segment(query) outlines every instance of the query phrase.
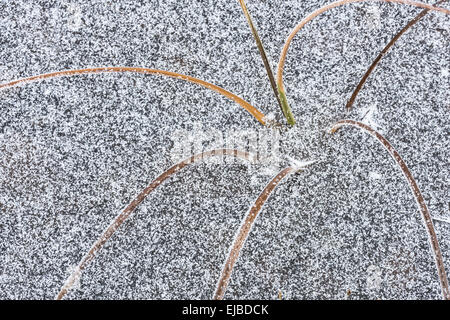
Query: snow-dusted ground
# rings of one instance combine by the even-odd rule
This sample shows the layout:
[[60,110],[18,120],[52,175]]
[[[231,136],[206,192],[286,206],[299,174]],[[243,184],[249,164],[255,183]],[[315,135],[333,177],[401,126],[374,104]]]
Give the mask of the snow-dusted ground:
[[[236,299],[294,299],[441,299],[441,294],[435,264],[422,220],[408,185],[388,153],[372,137],[355,128],[344,128],[332,137],[326,131],[337,120],[348,118],[366,122],[385,135],[401,154],[419,184],[432,215],[448,273],[450,271],[449,152],[450,16],[432,12],[403,36],[381,62],[363,88],[351,112],[345,112],[345,104],[363,73],[389,40],[422,9],[371,1],[333,9],[308,24],[293,41],[286,61],[285,86],[298,125],[280,137],[279,154],[283,159],[318,160],[303,172],[289,177],[280,184],[260,213],[237,262],[225,298]],[[110,222],[150,181],[175,162],[180,133],[187,135],[205,150],[222,146],[217,133],[226,137],[248,133],[266,136],[269,132],[237,104],[205,88],[176,79],[130,73],[86,75],[48,80],[0,91],[0,299],[53,299],[76,264]],[[243,97],[266,114],[280,115],[252,36],[237,0],[204,1],[181,0],[159,1],[61,1],[54,5],[46,1],[4,1],[0,1],[0,82],[52,71],[99,66],[138,66],[170,70],[204,79]],[[250,167],[244,161],[227,158],[223,163],[199,163],[186,168],[160,186],[119,229],[83,273],[78,286],[67,295],[67,299],[211,299],[226,255],[243,217],[268,181],[286,164],[274,160]],[[283,44],[291,29],[308,13],[331,1],[246,1],[274,69]]]

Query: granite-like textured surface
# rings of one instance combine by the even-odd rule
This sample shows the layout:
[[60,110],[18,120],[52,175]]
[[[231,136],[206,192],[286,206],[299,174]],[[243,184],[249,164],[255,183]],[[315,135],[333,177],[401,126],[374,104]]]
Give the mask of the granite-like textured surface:
[[[432,214],[447,268],[450,273],[450,228],[449,197],[450,17],[433,11],[404,35],[380,63],[363,88],[351,112],[345,112],[345,104],[363,73],[389,40],[421,10],[415,7],[371,1],[335,8],[310,22],[293,41],[286,61],[285,86],[298,125],[280,137],[280,155],[319,162],[283,181],[270,198],[257,220],[242,251],[227,292],[225,299],[277,299],[281,291],[282,299],[441,299],[440,286],[427,235],[412,195],[402,175],[386,151],[373,138],[354,128],[345,128],[332,137],[326,130],[337,120],[348,118],[366,122],[382,133],[397,148],[417,180]],[[219,139],[211,139],[213,131],[226,137],[246,131],[263,135],[264,128],[241,107],[213,91],[176,79],[128,73],[87,75],[52,79],[0,91],[0,299],[53,299],[70,272],[113,218],[154,178],[175,161],[176,133],[185,133],[206,150],[222,146]],[[212,82],[244,98],[267,114],[281,115],[250,31],[237,1],[222,0],[206,1],[179,0],[161,1],[4,1],[0,1],[0,82],[52,71],[99,66],[139,66],[175,71]],[[267,182],[277,173],[283,163],[267,163],[249,168],[245,162],[227,159],[224,163],[200,163],[187,168],[163,184],[136,210],[84,271],[78,286],[68,294],[67,299],[211,299],[225,259],[240,222]],[[247,3],[274,69],[286,36],[305,15],[331,1],[258,0]]]

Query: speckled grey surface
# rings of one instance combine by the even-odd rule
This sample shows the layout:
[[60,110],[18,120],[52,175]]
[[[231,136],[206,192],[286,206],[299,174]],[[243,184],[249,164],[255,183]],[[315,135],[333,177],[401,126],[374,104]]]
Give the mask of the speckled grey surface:
[[[381,62],[360,93],[351,112],[345,112],[345,104],[363,73],[389,40],[421,10],[414,7],[372,1],[335,8],[310,22],[293,41],[286,61],[285,86],[298,126],[281,137],[280,152],[295,159],[320,161],[282,182],[267,202],[255,224],[237,262],[225,299],[234,299],[290,299],[441,299],[436,269],[423,223],[405,179],[385,150],[372,137],[354,128],[346,128],[331,137],[326,130],[336,121],[345,117],[366,122],[382,133],[397,148],[417,180],[433,217],[446,266],[450,272],[449,178],[450,16],[432,12],[403,36]],[[237,104],[207,89],[175,79],[127,73],[87,75],[52,79],[0,91],[0,299],[53,299],[69,274],[111,220],[154,178],[173,163],[174,131],[185,130],[205,148],[222,147],[207,142],[211,129],[226,135],[243,130],[261,130],[261,125]],[[179,72],[212,82],[244,98],[265,113],[280,114],[253,39],[237,1],[79,1],[4,1],[0,2],[0,82],[52,71],[99,66],[141,66]],[[244,162],[228,160],[221,164],[199,163],[183,170],[154,191],[109,241],[83,273],[78,286],[68,293],[66,299],[211,299],[226,255],[243,216],[278,169],[266,164],[250,170]],[[257,1],[247,3],[274,69],[286,36],[304,16],[330,1]]]

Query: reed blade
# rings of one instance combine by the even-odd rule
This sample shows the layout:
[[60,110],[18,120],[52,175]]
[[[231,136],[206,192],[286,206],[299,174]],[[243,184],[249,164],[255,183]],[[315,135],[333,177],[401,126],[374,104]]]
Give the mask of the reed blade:
[[[378,55],[374,60],[358,84],[349,100],[346,105],[346,109],[349,110],[351,109],[357,96],[368,78],[383,57],[401,36],[414,25],[422,19],[431,9],[424,9],[415,17],[391,39],[391,40]],[[435,6],[447,1],[449,0],[442,0],[434,4]]]
[[298,170],[292,167],[287,167],[280,172],[268,183],[255,202],[244,219],[244,220],[234,241],[224,265],[214,296],[214,300],[222,300],[225,293],[235,264],[239,256],[241,250],[256,219],[264,204],[279,183],[288,175]]
[[158,75],[170,77],[194,83],[219,93],[237,103],[250,113],[254,118],[258,120],[261,124],[266,125],[265,115],[249,103],[238,96],[218,86],[197,78],[169,71],[139,67],[94,67],[91,68],[68,70],[54,72],[37,75],[16,80],[1,84],[0,85],[0,90],[9,88],[36,81],[58,77],[102,73],[118,73],[127,72]]
[[295,120],[292,112],[287,101],[286,97],[281,95],[277,87],[274,75],[261,40],[254,24],[249,13],[246,5],[244,0],[239,0],[241,7],[246,18],[248,23],[257,45],[260,55],[262,59],[273,91],[281,110],[287,121],[291,125],[295,125]]
[[450,10],[420,2],[407,0],[342,0],[338,1],[335,1],[316,10],[311,13],[300,22],[291,32],[287,38],[283,47],[278,64],[276,78],[277,76],[277,86],[280,91],[285,94],[285,89],[284,85],[283,78],[284,67],[288,50],[291,43],[296,34],[309,22],[321,14],[333,8],[341,6],[346,4],[353,3],[362,2],[373,1],[402,4],[403,5],[409,5],[430,10],[446,14],[450,14]]
[[376,131],[364,123],[353,120],[341,120],[334,124],[330,131],[333,134],[340,128],[344,126],[352,126],[361,129],[377,139],[389,153],[396,163],[404,175],[414,196],[423,220],[429,239],[434,256],[441,287],[442,295],[444,300],[450,300],[450,294],[448,280],[441,252],[431,216],[421,192],[412,174],[400,155],[389,142],[389,141]]
[[255,155],[243,151],[232,149],[215,149],[210,151],[206,151],[192,156],[174,165],[162,173],[155,179],[116,217],[102,234],[91,247],[87,254],[82,259],[78,265],[66,281],[56,297],[56,300],[62,300],[80,277],[82,272],[99,251],[118,229],[123,223],[146,198],[152,192],[167,179],[185,167],[210,157],[219,156],[230,156],[250,161],[256,159]]

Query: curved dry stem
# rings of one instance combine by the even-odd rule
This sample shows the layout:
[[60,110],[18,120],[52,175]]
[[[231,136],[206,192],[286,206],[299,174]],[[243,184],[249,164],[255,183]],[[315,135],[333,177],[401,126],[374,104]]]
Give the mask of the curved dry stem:
[[450,300],[450,294],[448,280],[446,273],[442,256],[432,220],[432,218],[430,214],[420,190],[414,178],[403,160],[399,154],[389,142],[379,133],[367,125],[357,121],[351,120],[341,120],[334,125],[329,132],[333,133],[343,126],[353,126],[365,131],[378,140],[386,149],[395,161],[403,173],[412,191],[424,222],[435,259],[438,274],[442,291],[443,299]]
[[267,185],[257,199],[255,203],[251,208],[242,224],[230,250],[222,271],[220,279],[219,279],[214,297],[215,300],[222,300],[227,288],[228,283],[232,273],[233,268],[239,256],[241,250],[246,240],[256,218],[261,209],[273,190],[274,190],[281,180],[289,174],[297,171],[292,167],[287,167],[277,174]]
[[[374,60],[358,84],[349,100],[346,105],[347,110],[351,109],[357,96],[368,78],[382,58],[402,35],[414,25],[422,19],[430,10],[428,9],[424,9],[415,17],[391,39],[391,40],[378,55]],[[438,5],[449,0],[441,0],[434,5]]]
[[214,149],[216,150],[207,151],[194,155],[174,165],[157,177],[117,216],[92,246],[86,255],[82,259],[76,268],[66,281],[65,283],[56,297],[57,300],[61,300],[73,286],[83,271],[96,254],[131,214],[144,200],[147,196],[157,188],[160,184],[183,168],[189,165],[207,158],[215,156],[223,156],[225,155],[252,161],[257,158],[250,153],[233,149]]
[[291,32],[286,40],[280,56],[280,58],[277,70],[277,84],[278,88],[281,92],[281,94],[285,96],[285,90],[283,82],[283,71],[287,53],[291,42],[295,35],[309,22],[319,15],[333,8],[350,3],[373,1],[389,2],[401,4],[409,5],[426,9],[441,12],[446,14],[450,14],[450,10],[415,1],[403,0],[342,0],[338,1],[335,1],[316,10],[310,14],[299,23]]
[[205,81],[190,76],[168,71],[141,67],[95,67],[91,68],[60,71],[38,75],[16,80],[6,83],[0,84],[0,89],[4,89],[32,82],[56,77],[89,74],[123,72],[128,72],[159,75],[171,77],[198,84],[202,86],[217,92],[234,101],[240,105],[246,110],[262,124],[266,125],[264,114],[249,103],[238,96],[220,87]]

